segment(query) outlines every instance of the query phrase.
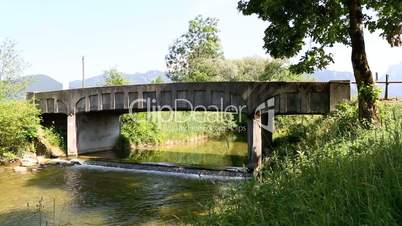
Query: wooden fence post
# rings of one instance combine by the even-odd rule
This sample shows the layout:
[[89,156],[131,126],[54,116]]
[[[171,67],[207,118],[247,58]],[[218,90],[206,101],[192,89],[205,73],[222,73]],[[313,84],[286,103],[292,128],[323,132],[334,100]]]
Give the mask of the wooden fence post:
[[388,92],[389,80],[389,76],[390,75],[386,74],[385,89],[385,94],[384,99],[387,100],[388,100]]

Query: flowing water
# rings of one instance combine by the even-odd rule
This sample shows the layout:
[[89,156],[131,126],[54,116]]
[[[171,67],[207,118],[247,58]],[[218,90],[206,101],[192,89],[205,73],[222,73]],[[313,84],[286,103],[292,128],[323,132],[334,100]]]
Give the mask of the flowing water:
[[[240,182],[238,181],[217,181],[196,179],[188,177],[146,173],[127,170],[90,166],[71,166],[70,167],[50,166],[34,172],[18,173],[6,168],[0,168],[0,225],[135,225],[176,224],[187,223],[195,216],[205,214],[208,208],[205,204],[211,201],[220,192],[227,188],[229,184]],[[140,159],[146,161],[169,161],[174,160],[184,164],[194,164],[214,166],[222,165],[240,165],[244,162],[245,154],[244,145],[230,143],[232,148],[220,150],[216,148],[227,144],[209,143],[209,141],[198,150],[192,145],[187,149],[183,147],[177,149],[171,148],[165,152],[175,153],[173,158],[161,157],[165,154],[160,154],[155,157],[149,153],[159,153],[163,150],[148,153],[148,157]],[[202,152],[208,156],[204,158],[195,156],[203,156]],[[214,152],[204,147],[209,147],[216,150]],[[240,147],[241,151],[233,147]],[[224,153],[232,157],[225,157]]]

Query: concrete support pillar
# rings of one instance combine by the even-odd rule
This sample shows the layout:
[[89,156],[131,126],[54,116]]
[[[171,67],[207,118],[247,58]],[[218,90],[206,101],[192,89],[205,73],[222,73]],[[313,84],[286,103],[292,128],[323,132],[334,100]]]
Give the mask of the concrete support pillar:
[[264,126],[265,125],[263,129],[261,129],[262,148],[262,152],[263,158],[264,158],[269,155],[272,151],[272,130],[270,130],[266,129],[266,125],[268,127],[273,124],[273,117],[270,117],[269,113],[266,113],[261,115],[261,122]]
[[261,129],[262,148],[262,152],[263,158],[264,158],[269,155],[272,151],[272,137],[273,133],[274,115],[274,110],[273,110],[271,111],[270,111],[261,115],[261,122],[264,127],[265,128]]
[[261,116],[259,112],[257,112],[252,118],[248,119],[247,123],[248,129],[248,167],[250,170],[257,171],[261,165],[262,161],[262,149],[261,132]]
[[76,156],[78,155],[77,144],[77,133],[76,118],[76,114],[71,114],[67,116],[67,155],[70,156]]

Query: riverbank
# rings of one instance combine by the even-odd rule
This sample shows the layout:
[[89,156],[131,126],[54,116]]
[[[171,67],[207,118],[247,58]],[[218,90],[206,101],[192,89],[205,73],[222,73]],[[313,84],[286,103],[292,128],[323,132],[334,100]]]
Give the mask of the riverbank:
[[398,102],[381,102],[380,107],[380,121],[369,129],[363,128],[358,122],[356,104],[346,104],[339,107],[338,111],[329,116],[320,117],[314,116],[291,117],[286,119],[280,119],[285,126],[288,121],[288,126],[280,128],[274,141],[274,152],[264,163],[263,169],[256,179],[234,187],[231,192],[224,193],[209,206],[211,210],[207,216],[198,218],[196,224],[207,225],[399,225],[402,220],[402,104]]

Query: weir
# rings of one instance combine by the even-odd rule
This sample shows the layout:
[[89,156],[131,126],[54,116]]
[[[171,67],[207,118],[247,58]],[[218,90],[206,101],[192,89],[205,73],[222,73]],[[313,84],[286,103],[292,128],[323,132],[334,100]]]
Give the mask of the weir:
[[236,113],[245,113],[248,117],[247,127],[248,133],[248,168],[255,171],[261,164],[263,157],[269,153],[272,139],[274,115],[312,114],[326,114],[334,110],[337,104],[350,99],[350,81],[331,81],[329,82],[219,82],[155,84],[99,87],[64,90],[48,92],[27,93],[27,99],[33,101],[41,111],[43,121],[46,126],[53,123],[55,127],[67,128],[67,154],[72,157],[84,153],[113,149],[120,133],[120,125],[119,116],[126,113],[155,111],[222,111]]

